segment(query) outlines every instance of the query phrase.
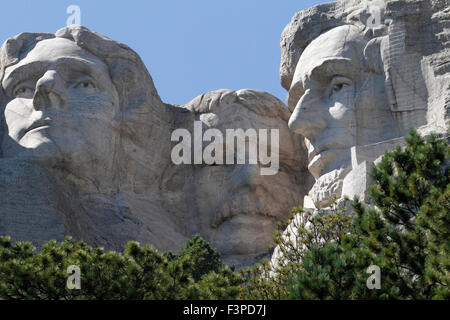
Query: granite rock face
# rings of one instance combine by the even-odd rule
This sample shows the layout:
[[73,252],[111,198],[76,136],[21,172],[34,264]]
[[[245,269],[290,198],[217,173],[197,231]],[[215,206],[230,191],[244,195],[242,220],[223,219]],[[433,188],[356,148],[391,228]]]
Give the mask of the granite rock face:
[[[231,264],[250,264],[268,253],[276,223],[287,216],[291,207],[300,204],[311,182],[306,166],[306,152],[301,137],[290,131],[287,123],[291,113],[283,103],[268,93],[251,90],[220,90],[207,93],[180,107],[162,102],[147,70],[138,55],[128,47],[82,27],[72,25],[53,34],[24,33],[7,40],[1,50],[1,72],[2,136],[0,166],[0,235],[11,235],[14,240],[30,240],[37,246],[51,239],[61,240],[67,235],[107,249],[121,250],[126,241],[133,240],[152,245],[159,249],[175,251],[189,238],[197,232],[220,251],[225,261]],[[193,137],[189,147],[194,154],[197,128],[203,132],[210,128],[224,136],[232,129],[278,130],[278,174],[260,175],[265,163],[199,163],[175,164],[172,158],[173,149],[178,142],[171,139],[173,131],[183,129]],[[200,148],[206,147],[210,143],[200,136]]]
[[[67,234],[95,245],[119,251],[129,239],[152,245],[159,249],[175,251],[196,232],[218,249],[228,264],[248,265],[271,253],[272,235],[278,220],[285,220],[293,206],[302,205],[307,208],[327,207],[333,198],[358,195],[366,201],[370,169],[384,152],[404,143],[404,137],[412,126],[425,135],[432,131],[448,135],[450,101],[450,0],[342,0],[323,4],[298,12],[284,30],[281,39],[281,84],[288,91],[287,106],[270,94],[254,90],[219,90],[206,93],[181,106],[163,102],[159,96],[150,75],[138,55],[129,47],[80,26],[70,26],[54,33],[23,33],[7,40],[0,51],[1,102],[0,131],[0,235],[11,235],[14,240],[31,240],[37,246],[50,239],[62,240]],[[245,140],[231,138],[232,144],[228,144],[228,135],[240,130]],[[276,263],[280,257],[276,248],[273,258]],[[251,149],[254,141],[259,143],[257,149]],[[263,174],[274,167],[276,172]]]
[[[283,31],[281,42],[282,57],[280,71],[281,83],[288,92],[287,104],[293,112],[289,122],[290,128],[304,137],[308,148],[309,169],[316,181],[309,195],[316,205],[325,206],[330,203],[331,194],[341,198],[343,189],[352,190],[352,179],[344,179],[351,170],[357,170],[356,176],[360,175],[362,161],[372,162],[386,151],[396,147],[413,126],[425,134],[432,131],[444,134],[448,132],[450,83],[450,2],[446,0],[372,0],[342,0],[335,2],[321,4],[297,13]],[[344,181],[351,185],[344,186]],[[350,193],[360,193],[354,190]]]
[[[450,98],[450,2],[445,0],[342,0],[335,2],[320,4],[297,13],[283,31],[281,42],[282,53],[280,70],[281,84],[288,92],[287,102],[292,114],[289,121],[289,127],[305,138],[308,151],[308,167],[315,179],[315,183],[304,200],[305,207],[319,213],[315,208],[320,206],[326,213],[334,198],[338,199],[338,206],[342,205],[351,208],[343,196],[352,198],[356,195],[370,203],[367,193],[368,186],[372,183],[370,176],[371,168],[385,152],[405,144],[404,137],[413,126],[424,135],[434,132],[448,138]],[[271,260],[275,266],[283,259],[277,247]],[[288,227],[291,234],[295,234],[294,224]]]

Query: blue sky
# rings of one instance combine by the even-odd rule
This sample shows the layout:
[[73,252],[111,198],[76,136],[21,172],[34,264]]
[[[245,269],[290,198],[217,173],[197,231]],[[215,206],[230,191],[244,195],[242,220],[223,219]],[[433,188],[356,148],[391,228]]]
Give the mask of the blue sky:
[[150,72],[161,97],[167,103],[184,104],[200,94],[220,88],[235,89],[249,88],[266,91],[273,94],[284,101],[286,93],[280,84],[279,77],[280,50],[279,45],[280,36],[285,26],[297,11],[326,1],[322,0],[139,0],[116,1],[66,0],[18,0],[2,3],[2,16],[0,20],[0,39],[2,43],[8,38],[21,32],[54,32],[60,28],[64,27],[69,16],[65,11],[70,4],[78,5],[81,9],[81,24],[93,30],[130,46],[140,55]]

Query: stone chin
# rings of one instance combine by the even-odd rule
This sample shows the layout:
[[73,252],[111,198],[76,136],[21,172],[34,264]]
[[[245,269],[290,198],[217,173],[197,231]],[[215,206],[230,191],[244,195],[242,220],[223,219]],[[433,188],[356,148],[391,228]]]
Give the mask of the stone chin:
[[31,160],[38,160],[44,162],[55,162],[57,158],[62,158],[60,150],[53,140],[43,131],[49,131],[49,127],[39,127],[41,128],[36,128],[25,133],[18,143],[16,141],[9,139],[3,143],[3,156],[6,158],[25,158]]
[[84,139],[77,130],[62,126],[42,126],[28,131],[20,140],[18,145],[15,141],[5,148],[5,157],[11,157],[24,158],[37,161],[43,164],[47,167],[60,167],[63,165],[78,166],[88,159],[92,159],[95,150],[91,147],[89,142]]
[[327,173],[319,177],[309,192],[308,196],[310,197],[316,207],[325,207],[330,206],[332,202],[334,197],[339,198],[342,196],[343,181],[345,177],[351,170],[351,168],[340,168]]
[[322,176],[331,172],[335,170],[340,170],[344,168],[349,167],[351,163],[351,154],[350,149],[333,149],[329,150],[325,150],[319,154],[313,156],[309,163],[308,168],[309,171],[313,176],[316,180]]
[[40,163],[46,167],[51,168],[56,166],[64,161],[64,157],[57,146],[51,141],[41,142],[39,145],[33,148],[24,148],[17,154],[16,154],[14,158],[19,159],[31,161],[36,161]]

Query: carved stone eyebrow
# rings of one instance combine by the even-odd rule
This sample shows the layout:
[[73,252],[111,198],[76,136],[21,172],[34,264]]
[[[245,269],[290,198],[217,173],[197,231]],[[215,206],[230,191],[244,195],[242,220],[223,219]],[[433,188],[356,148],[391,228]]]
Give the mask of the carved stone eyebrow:
[[[22,81],[38,77],[45,69],[45,64],[41,61],[36,61],[23,65],[16,66],[14,65],[7,68],[2,82],[2,86],[8,94],[11,89],[12,90],[15,85]],[[13,69],[9,71],[9,68]]]
[[[33,79],[35,80],[44,74],[48,67],[49,62],[35,61],[26,64],[17,66],[17,67],[11,65],[12,71],[7,72],[2,82],[2,86],[8,94],[11,94],[11,90],[20,82],[29,79]],[[80,75],[84,74],[91,75],[95,78],[102,80],[103,74],[97,67],[95,67],[93,62],[79,57],[60,57],[53,63],[57,72],[65,81],[72,74]]]
[[[104,77],[109,77],[109,70],[105,63],[99,59],[95,62],[81,57],[62,57],[57,60],[56,65],[56,70],[61,77],[66,81],[70,81],[75,77],[86,75],[90,77],[95,81],[97,85],[102,85],[102,83],[106,83],[109,81]],[[102,68],[99,68],[98,62],[105,67],[105,72],[102,72]]]
[[357,65],[354,61],[348,58],[340,57],[329,57],[322,60],[307,73],[299,74],[300,75],[294,74],[294,78],[292,82],[291,87],[288,92],[287,102],[290,109],[293,109],[304,93],[310,86],[312,81],[316,81],[322,83],[328,83],[334,76],[339,75],[351,78],[355,78],[356,75],[360,73],[362,67]]
[[77,73],[91,74],[100,75],[100,74],[96,69],[91,61],[80,58],[74,57],[62,57],[57,60],[56,65],[56,70],[59,74],[63,75],[66,73],[74,72]]
[[358,66],[352,59],[340,57],[332,57],[330,58],[326,58],[319,64],[312,69],[305,79],[306,85],[305,87],[309,87],[309,83],[313,80],[321,82],[329,82],[333,76],[338,75],[345,76],[350,78],[354,78],[358,74],[360,73],[362,66]]

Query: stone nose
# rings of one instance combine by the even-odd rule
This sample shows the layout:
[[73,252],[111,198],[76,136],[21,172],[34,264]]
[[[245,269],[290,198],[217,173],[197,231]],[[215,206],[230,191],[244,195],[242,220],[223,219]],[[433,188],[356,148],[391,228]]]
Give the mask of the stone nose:
[[310,89],[306,90],[306,91],[298,102],[289,120],[289,128],[293,131],[305,137],[309,140],[314,140],[314,137],[321,131],[326,128],[327,124],[324,112],[323,101],[312,93]]
[[62,80],[59,76],[55,70],[48,71],[37,81],[35,93],[33,99],[33,106],[35,110],[41,110],[50,108],[54,108],[61,109],[65,107],[66,103],[66,98],[63,89]]

